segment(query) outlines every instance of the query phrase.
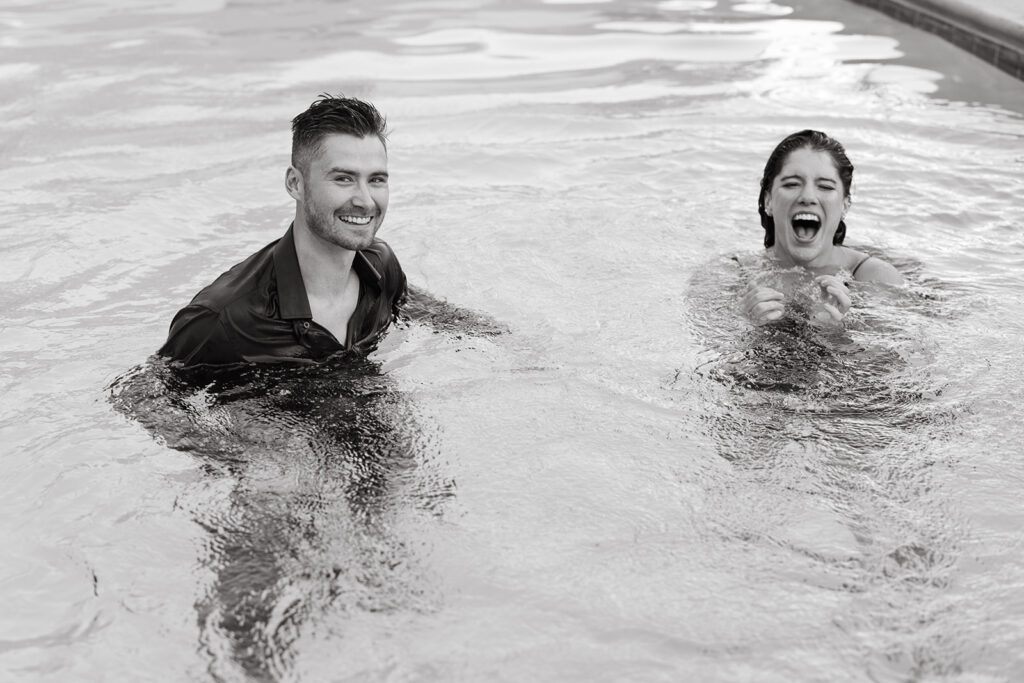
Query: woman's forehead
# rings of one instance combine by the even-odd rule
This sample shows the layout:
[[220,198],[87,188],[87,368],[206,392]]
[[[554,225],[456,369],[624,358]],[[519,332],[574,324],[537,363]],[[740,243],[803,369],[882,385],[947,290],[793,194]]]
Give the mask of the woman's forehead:
[[827,151],[817,150],[807,147],[802,147],[789,153],[782,164],[778,176],[795,175],[811,175],[815,177],[830,177],[838,180],[838,171],[835,161]]

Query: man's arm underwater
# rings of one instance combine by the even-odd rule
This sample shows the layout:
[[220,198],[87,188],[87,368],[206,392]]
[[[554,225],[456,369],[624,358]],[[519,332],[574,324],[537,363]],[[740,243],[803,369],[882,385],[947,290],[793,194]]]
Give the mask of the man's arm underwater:
[[486,314],[456,306],[442,299],[438,299],[424,289],[407,284],[405,297],[399,308],[397,320],[426,323],[436,331],[459,335],[463,334],[475,336],[496,336],[510,332],[509,327]]

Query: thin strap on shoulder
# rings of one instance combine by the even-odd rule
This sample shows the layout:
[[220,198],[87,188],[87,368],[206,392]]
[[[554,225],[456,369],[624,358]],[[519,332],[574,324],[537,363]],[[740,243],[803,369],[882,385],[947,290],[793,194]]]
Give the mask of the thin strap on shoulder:
[[859,261],[851,271],[851,275],[855,278],[857,272],[862,265],[867,261],[874,257],[871,255],[867,255]]

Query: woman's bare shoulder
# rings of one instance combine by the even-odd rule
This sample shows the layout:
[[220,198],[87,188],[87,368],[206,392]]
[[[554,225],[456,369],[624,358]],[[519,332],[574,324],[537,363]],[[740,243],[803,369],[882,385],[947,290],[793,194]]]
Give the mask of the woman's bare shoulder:
[[903,277],[895,267],[880,257],[844,246],[845,267],[853,276],[856,281],[873,282],[898,285],[903,283]]

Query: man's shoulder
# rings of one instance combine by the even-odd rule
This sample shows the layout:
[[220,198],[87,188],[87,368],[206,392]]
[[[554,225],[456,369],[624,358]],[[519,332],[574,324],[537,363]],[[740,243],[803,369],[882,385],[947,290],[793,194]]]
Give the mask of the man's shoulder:
[[375,258],[381,262],[386,263],[393,260],[398,261],[395,253],[388,243],[379,238],[374,238],[373,242],[367,247],[361,250],[363,254],[368,257]]
[[404,273],[395,252],[385,241],[375,238],[371,245],[361,250],[363,256],[378,272],[384,279],[394,279],[398,277],[404,277]]
[[405,299],[407,288],[407,278],[392,248],[384,240],[376,239],[366,248],[359,251],[363,259],[369,264],[376,274],[381,293],[388,299],[394,302],[399,303]]
[[273,248],[278,241],[274,241],[228,269],[220,275],[212,282],[197,293],[190,303],[190,307],[201,307],[218,314],[235,305],[244,305],[251,298],[266,290],[265,282],[272,275],[274,265]]

